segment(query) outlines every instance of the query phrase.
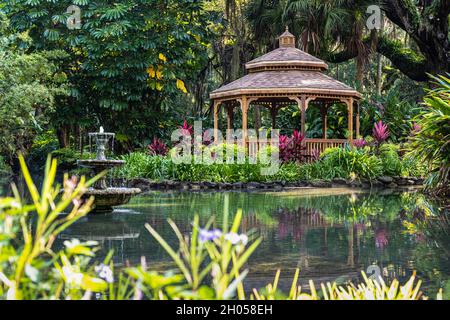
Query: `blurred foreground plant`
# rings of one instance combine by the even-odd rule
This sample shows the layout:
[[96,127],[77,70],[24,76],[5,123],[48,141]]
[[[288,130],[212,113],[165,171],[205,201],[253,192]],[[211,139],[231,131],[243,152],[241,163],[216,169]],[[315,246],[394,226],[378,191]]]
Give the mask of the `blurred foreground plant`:
[[[209,230],[214,221],[212,217],[204,229],[200,229],[198,216],[194,218],[193,229],[190,238],[183,236],[173,221],[168,220],[179,241],[179,248],[178,252],[170,247],[166,241],[148,224],[145,226],[170,256],[183,276],[185,281],[184,292],[177,292],[182,298],[193,299],[232,299],[237,295],[241,299],[245,298],[242,282],[247,274],[248,270],[241,271],[243,267],[262,240],[258,238],[250,244],[247,235],[238,233],[241,224],[242,210],[238,211],[234,218],[231,229],[228,224],[228,206],[226,202],[224,210],[222,229]],[[211,275],[211,286],[204,285],[207,275]]]
[[[402,286],[396,279],[388,286],[381,277],[377,280],[369,279],[363,271],[362,274],[364,282],[357,285],[350,283],[345,286],[338,286],[335,282],[331,283],[329,282],[325,284],[321,283],[321,290],[318,292],[313,281],[309,280],[310,294],[302,292],[302,287],[297,285],[299,270],[297,268],[289,295],[282,293],[277,290],[278,281],[280,276],[280,271],[277,272],[274,282],[268,285],[262,290],[258,291],[254,289],[250,299],[263,300],[422,300],[428,300],[420,290],[421,283],[420,279],[415,285],[416,273]],[[437,296],[437,300],[442,300],[442,289]]]
[[[54,184],[57,170],[57,162],[49,157],[46,164],[45,175],[40,194],[32,179],[23,157],[19,156],[20,166],[32,201],[29,205],[20,196],[16,186],[12,185],[14,197],[0,198],[0,299],[81,299],[86,292],[95,292],[105,290],[106,282],[92,275],[94,273],[86,271],[90,257],[94,256],[93,243],[81,243],[77,241],[69,241],[65,242],[66,250],[59,252],[54,252],[51,247],[58,235],[65,229],[86,215],[91,208],[94,199],[82,200],[83,193],[95,180],[86,181],[84,177],[79,180],[75,177],[69,178],[65,174],[63,187]],[[68,211],[71,206],[69,213],[65,215],[61,214]]]

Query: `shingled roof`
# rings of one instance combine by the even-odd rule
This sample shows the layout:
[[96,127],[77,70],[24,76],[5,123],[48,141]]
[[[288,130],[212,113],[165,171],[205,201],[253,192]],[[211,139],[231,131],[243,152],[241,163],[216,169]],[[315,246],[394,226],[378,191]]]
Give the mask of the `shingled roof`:
[[251,73],[239,79],[216,90],[212,93],[212,97],[219,98],[231,95],[254,94],[270,92],[277,93],[297,94],[306,93],[331,94],[336,95],[359,96],[358,92],[346,85],[318,71],[281,70],[277,71],[266,71]]
[[304,69],[308,69],[327,70],[329,66],[323,61],[299,49],[290,47],[281,47],[251,61],[246,64],[246,69],[251,71],[252,69],[264,67],[281,67],[285,66],[294,67],[304,67]]
[[211,99],[221,99],[246,94],[267,94],[274,93],[279,94],[283,93],[296,95],[299,94],[330,94],[338,96],[361,98],[361,96],[357,91],[343,83],[324,74],[323,71],[328,70],[328,65],[323,61],[295,47],[295,38],[287,29],[284,34],[279,37],[279,41],[280,47],[270,52],[247,63],[246,68],[249,74],[212,92]]

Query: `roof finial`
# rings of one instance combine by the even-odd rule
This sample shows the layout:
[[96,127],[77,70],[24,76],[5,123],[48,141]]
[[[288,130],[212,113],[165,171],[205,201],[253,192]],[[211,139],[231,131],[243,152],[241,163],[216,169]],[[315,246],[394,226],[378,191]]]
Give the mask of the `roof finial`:
[[288,25],[285,26],[286,31],[279,37],[279,46],[282,47],[295,47],[295,36],[290,33]]

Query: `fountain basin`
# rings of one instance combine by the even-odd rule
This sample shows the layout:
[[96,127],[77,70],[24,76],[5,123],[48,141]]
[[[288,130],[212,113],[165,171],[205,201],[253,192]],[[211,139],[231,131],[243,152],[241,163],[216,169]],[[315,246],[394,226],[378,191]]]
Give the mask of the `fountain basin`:
[[91,197],[91,196],[95,197],[93,213],[109,213],[114,211],[113,207],[122,205],[126,204],[130,201],[131,197],[141,193],[141,190],[137,188],[116,188],[98,189],[90,188],[85,192],[83,197],[86,199]]
[[[111,169],[115,167],[119,167],[124,165],[126,161],[120,160],[104,160],[92,159],[90,160],[78,160],[77,162],[78,166],[90,169],[95,175],[97,175],[103,172]],[[101,177],[94,185],[94,189],[101,190],[107,190],[107,184],[105,176]]]
[[119,167],[125,164],[125,161],[121,160],[100,160],[93,159],[89,160],[78,160],[77,163],[79,166],[92,169],[98,170],[99,172],[110,169],[115,167]]

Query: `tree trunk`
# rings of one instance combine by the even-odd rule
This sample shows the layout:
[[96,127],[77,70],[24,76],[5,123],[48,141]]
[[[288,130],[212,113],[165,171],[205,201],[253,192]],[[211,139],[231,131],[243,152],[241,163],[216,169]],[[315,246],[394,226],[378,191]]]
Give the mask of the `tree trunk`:
[[[383,66],[382,55],[379,53],[377,53],[377,67],[376,86],[376,91],[378,96],[381,96],[382,90],[382,72]],[[382,15],[381,20],[381,28],[379,32],[380,36],[383,36],[384,30],[384,25],[385,25],[384,21],[384,17]]]
[[60,149],[67,148],[70,146],[69,140],[70,130],[69,126],[65,125],[61,125],[57,130],[57,136],[59,144]]

